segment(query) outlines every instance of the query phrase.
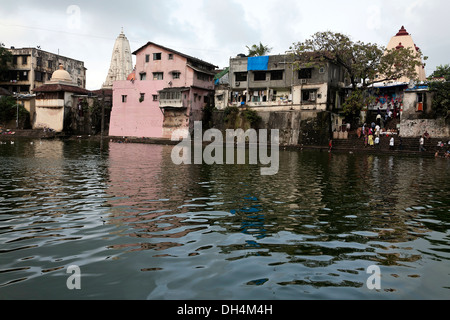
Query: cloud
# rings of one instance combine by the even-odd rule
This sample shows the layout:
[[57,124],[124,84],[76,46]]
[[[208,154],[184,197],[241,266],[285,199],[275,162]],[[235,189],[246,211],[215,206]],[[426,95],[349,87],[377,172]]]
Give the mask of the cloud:
[[387,45],[391,37],[404,25],[425,54],[430,57],[427,69],[431,69],[440,64],[450,63],[447,56],[450,49],[450,41],[446,34],[446,24],[450,3],[444,0],[399,2],[388,0],[359,1],[355,0],[338,1],[318,0],[311,2],[292,0],[279,1],[275,0],[167,0],[103,1],[81,0],[40,1],[22,0],[18,2],[3,1],[0,10],[1,41],[7,46],[26,47],[41,46],[44,51],[56,52],[83,61],[88,69],[87,88],[96,89],[103,83],[108,71],[114,42],[123,27],[132,50],[136,50],[149,40],[196,57],[222,67],[228,66],[230,57],[247,52],[246,46],[261,43],[273,48],[272,54],[284,53],[292,43],[304,40],[316,32],[329,30],[344,33],[356,40]]
[[380,7],[376,5],[371,5],[367,10],[368,17],[367,22],[367,26],[369,30],[379,30],[381,27],[381,9]]

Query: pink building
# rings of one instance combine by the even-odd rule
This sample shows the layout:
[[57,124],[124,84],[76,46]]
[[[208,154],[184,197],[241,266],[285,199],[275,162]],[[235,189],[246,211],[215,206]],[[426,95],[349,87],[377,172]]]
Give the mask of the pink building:
[[148,43],[132,53],[136,56],[136,68],[127,80],[113,82],[113,105],[110,123],[109,136],[116,136],[160,138],[170,138],[173,131],[177,129],[185,129],[186,133],[193,129],[193,123],[202,119],[202,110],[214,96],[214,78],[216,66],[198,59],[148,41]]

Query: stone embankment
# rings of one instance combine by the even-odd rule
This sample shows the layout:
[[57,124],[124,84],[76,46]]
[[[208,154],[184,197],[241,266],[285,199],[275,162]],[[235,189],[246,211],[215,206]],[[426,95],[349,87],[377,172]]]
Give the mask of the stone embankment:
[[0,133],[0,140],[11,140],[17,138],[41,139],[49,139],[59,137],[64,137],[64,134],[62,134],[50,131],[45,131],[41,129],[37,130],[27,129],[2,129]]

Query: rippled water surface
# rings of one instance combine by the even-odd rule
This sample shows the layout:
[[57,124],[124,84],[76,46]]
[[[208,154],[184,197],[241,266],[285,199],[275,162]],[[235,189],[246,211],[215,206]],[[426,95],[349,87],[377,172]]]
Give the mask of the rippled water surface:
[[[261,176],[257,165],[203,165],[175,166],[171,160],[172,146],[110,143],[103,145],[90,141],[20,141],[0,145],[0,299],[351,299],[450,299],[450,160],[413,157],[337,154],[306,151],[281,151],[280,170],[276,176]],[[367,287],[367,267],[377,265],[381,273],[381,289]],[[67,283],[69,278],[68,267],[74,265],[81,269],[80,290],[68,290]]]

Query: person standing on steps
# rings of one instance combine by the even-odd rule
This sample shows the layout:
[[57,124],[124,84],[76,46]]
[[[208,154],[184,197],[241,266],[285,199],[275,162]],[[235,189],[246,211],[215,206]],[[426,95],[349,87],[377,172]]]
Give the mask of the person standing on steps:
[[419,140],[419,151],[422,152],[426,151],[424,147],[424,138],[422,135]]
[[376,136],[375,139],[374,143],[375,142],[376,149],[380,149],[380,140],[379,136]]

